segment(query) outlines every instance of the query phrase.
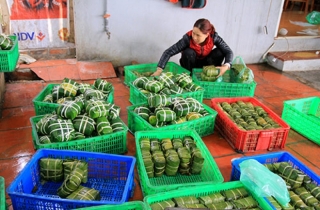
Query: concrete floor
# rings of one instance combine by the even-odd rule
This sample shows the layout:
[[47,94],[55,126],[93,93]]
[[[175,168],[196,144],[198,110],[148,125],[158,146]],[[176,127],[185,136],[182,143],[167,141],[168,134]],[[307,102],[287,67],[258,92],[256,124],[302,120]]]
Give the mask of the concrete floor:
[[287,72],[283,73],[289,77],[301,82],[302,83],[314,88],[318,90],[320,90],[320,68],[319,66],[319,70],[301,71],[297,71]]
[[[76,79],[76,80],[91,83],[96,77],[95,73],[91,78],[90,72],[80,71],[78,67],[73,66],[65,60],[57,60],[55,61],[50,61],[50,68],[47,66],[41,66],[47,73],[43,73],[42,80],[32,81],[18,81],[6,83],[6,89],[2,114],[0,121],[0,176],[4,177],[6,188],[11,183],[28,162],[35,152],[31,135],[32,129],[30,123],[30,118],[35,116],[35,112],[32,100],[47,84],[55,83],[65,77],[70,78],[81,75],[86,73],[86,77]],[[257,84],[254,97],[268,107],[279,116],[281,116],[284,101],[300,98],[315,96],[320,97],[319,80],[319,76],[320,72],[315,72],[309,76],[310,71],[297,74],[283,73],[265,64],[247,65],[253,70]],[[237,153],[216,129],[213,134],[206,136],[202,138],[218,166],[225,181],[229,181],[231,173],[231,159],[240,157],[268,153],[272,151],[260,150],[255,152],[241,153]],[[274,149],[273,151],[288,151],[312,170],[319,176],[320,174],[320,149],[318,145],[291,129],[287,138],[283,149]],[[120,117],[126,124],[128,120],[127,107],[132,105],[129,101],[130,92],[128,87],[123,84],[124,77],[109,77],[107,69],[101,76],[111,82],[115,88],[114,99],[115,104],[121,107]],[[134,156],[136,151],[134,135],[128,131],[127,138],[127,145],[128,151],[125,155]],[[129,200],[144,200],[139,183],[139,176],[135,172],[135,180],[136,186],[133,197]],[[12,209],[10,197],[6,194],[6,200],[9,205],[9,209]],[[207,99],[202,102],[210,106],[210,100]],[[94,63],[91,63],[89,68],[94,69]],[[100,64],[96,63],[97,68],[101,68]],[[41,65],[36,63],[32,65]]]

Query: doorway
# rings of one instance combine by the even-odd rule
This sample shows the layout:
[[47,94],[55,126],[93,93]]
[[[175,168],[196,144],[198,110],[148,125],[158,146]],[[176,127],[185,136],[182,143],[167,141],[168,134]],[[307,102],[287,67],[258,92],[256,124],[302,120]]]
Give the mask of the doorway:
[[[278,37],[284,36],[288,37],[311,36],[320,36],[320,25],[313,25],[309,23],[308,22],[306,18],[307,15],[312,11],[320,11],[320,0],[314,0],[309,0],[308,12],[306,13],[305,14],[303,2],[289,2],[287,8],[283,8],[283,12],[282,12],[278,30]],[[312,9],[311,7],[312,3],[311,5],[309,2],[314,1],[314,5]],[[285,34],[286,33],[281,34],[281,32],[288,32]],[[279,30],[281,29],[287,29],[285,30]],[[289,0],[284,0],[287,1]]]

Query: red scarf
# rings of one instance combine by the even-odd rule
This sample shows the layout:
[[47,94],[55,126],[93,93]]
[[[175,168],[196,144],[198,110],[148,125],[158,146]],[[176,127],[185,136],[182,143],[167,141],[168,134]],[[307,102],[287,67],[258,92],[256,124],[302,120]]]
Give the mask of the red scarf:
[[196,51],[197,58],[202,59],[206,57],[212,50],[214,46],[214,42],[211,34],[207,37],[203,44],[204,45],[199,45],[195,43],[194,42],[192,38],[192,30],[188,32],[187,33],[187,34],[190,38],[190,48]]

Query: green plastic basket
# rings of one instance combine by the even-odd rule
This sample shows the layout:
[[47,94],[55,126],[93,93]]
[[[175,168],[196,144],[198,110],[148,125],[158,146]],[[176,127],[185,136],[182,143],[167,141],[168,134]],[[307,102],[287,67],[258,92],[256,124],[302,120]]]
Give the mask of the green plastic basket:
[[5,182],[4,178],[0,176],[0,210],[4,210],[6,209],[6,205],[5,192]]
[[155,130],[160,131],[173,130],[177,130],[194,129],[202,138],[202,136],[206,136],[212,134],[214,131],[215,120],[217,115],[217,112],[205,104],[201,103],[202,105],[209,114],[208,115],[195,120],[189,121],[187,121],[183,123],[173,125],[169,125],[161,127],[155,128],[157,127],[154,127],[141,117],[137,114],[134,111],[135,108],[144,105],[148,105],[145,103],[134,105],[127,107],[128,115],[128,126],[129,130],[131,133],[135,133],[137,131],[144,131]]
[[[136,145],[136,152],[137,168],[140,179],[140,183],[142,191],[144,196],[177,189],[187,187],[185,186],[191,187],[192,186],[197,187],[203,185],[207,185],[221,183],[223,182],[223,177],[217,165],[203,141],[196,131],[188,129],[190,130],[166,130],[166,132],[160,131],[141,131],[135,133]],[[158,177],[149,178],[145,169],[145,168],[140,147],[140,138],[156,138],[160,139],[167,138],[182,138],[186,136],[191,136],[194,140],[196,144],[197,148],[199,148],[205,160],[201,173],[197,175],[182,175],[178,173],[176,176],[168,176],[164,174],[162,176]]]
[[215,82],[201,81],[200,73],[202,72],[202,69],[193,69],[193,73],[192,78],[194,83],[200,86],[205,89],[203,97],[205,99],[209,99],[219,97],[231,97],[250,96],[254,96],[255,89],[257,84],[254,80],[251,84],[238,83],[231,83],[230,80],[230,70],[227,70],[223,75],[223,80],[220,82]]
[[19,57],[18,39],[17,36],[13,35],[9,35],[10,39],[13,40],[14,44],[12,48],[9,50],[0,50],[0,72],[12,72],[15,70]]
[[[49,114],[55,112],[57,107],[59,107],[59,104],[55,103],[43,102],[44,99],[46,95],[50,94],[55,86],[57,86],[60,84],[48,84],[33,100],[33,102],[35,110],[36,115],[40,115]],[[113,86],[112,90],[108,96],[107,100],[105,100],[109,103],[114,103],[114,88]]]
[[[246,187],[239,181],[235,181],[233,182],[228,182],[212,185],[201,186],[193,187],[188,187],[176,190],[160,193],[153,195],[149,195],[144,198],[144,201],[146,205],[147,209],[151,210],[151,206],[150,205],[154,203],[159,202],[177,197],[190,196],[194,196],[198,197],[208,195],[212,193],[221,192],[226,190],[239,188],[242,187]],[[260,208],[264,210],[271,210],[273,209],[267,201],[263,198],[261,198],[252,193],[247,189],[249,192],[258,203]]]
[[30,121],[32,126],[32,135],[34,147],[36,150],[44,148],[47,149],[70,150],[74,150],[92,152],[98,152],[116,154],[124,154],[127,150],[127,138],[128,128],[123,121],[121,121],[123,125],[124,129],[110,134],[77,140],[69,141],[65,142],[61,142],[46,144],[40,144],[38,135],[36,129],[36,124],[44,115],[30,117]]
[[[144,94],[136,87],[131,83],[129,84],[130,88],[130,96],[129,101],[133,104],[147,103],[148,97]],[[199,101],[199,102],[203,102],[204,89],[203,89],[196,91],[192,92],[188,92],[180,94],[175,94],[169,96],[171,97],[181,97],[185,98],[187,97],[191,97]]]
[[290,100],[284,101],[284,107],[282,113],[282,119],[290,125],[290,127],[302,135],[306,137],[320,146],[320,97],[309,97],[307,98],[303,98],[294,100]]
[[[135,71],[139,73],[143,73],[152,71],[156,71],[157,65],[157,63],[150,63],[146,64],[140,64],[125,66],[124,68],[125,74],[125,78],[124,82],[128,87],[131,81],[132,83],[137,77],[138,79],[137,75],[132,71]],[[188,73],[186,74],[190,75],[190,71],[173,62],[168,62],[163,70],[165,72],[171,72],[175,74],[184,73]]]
[[141,201],[132,201],[130,202],[126,202],[122,204],[114,205],[105,205],[95,206],[83,208],[77,208],[77,210],[103,210],[107,209],[107,210],[111,209],[122,210],[146,210],[146,205]]

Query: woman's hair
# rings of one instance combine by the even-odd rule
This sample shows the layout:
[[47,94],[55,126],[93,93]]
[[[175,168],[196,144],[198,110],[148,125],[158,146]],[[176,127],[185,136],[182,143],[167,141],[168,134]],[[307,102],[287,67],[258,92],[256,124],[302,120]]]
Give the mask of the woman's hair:
[[198,29],[204,34],[208,34],[206,33],[213,34],[215,32],[215,28],[214,27],[210,22],[209,20],[202,18],[203,19],[199,19],[195,22],[194,27],[200,28]]

